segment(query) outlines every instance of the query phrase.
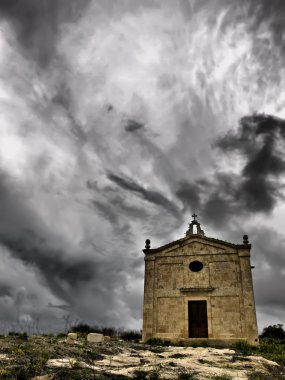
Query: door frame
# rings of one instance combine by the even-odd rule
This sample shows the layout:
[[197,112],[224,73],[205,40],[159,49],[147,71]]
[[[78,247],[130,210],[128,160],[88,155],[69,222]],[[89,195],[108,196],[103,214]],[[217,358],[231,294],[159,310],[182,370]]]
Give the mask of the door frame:
[[[201,299],[187,299],[186,305],[187,319],[187,333],[188,339],[208,339],[209,337],[209,329],[210,325],[209,310],[208,306],[209,302],[209,300],[199,298]],[[207,336],[203,337],[190,337],[190,324],[189,311],[190,305],[189,307],[190,302],[202,302],[205,304],[206,318],[206,324]]]

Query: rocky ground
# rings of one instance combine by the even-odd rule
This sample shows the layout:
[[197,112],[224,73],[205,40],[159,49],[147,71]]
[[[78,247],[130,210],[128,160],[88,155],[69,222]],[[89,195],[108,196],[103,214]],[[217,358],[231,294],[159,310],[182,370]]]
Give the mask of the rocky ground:
[[222,349],[207,347],[197,347],[155,346],[117,340],[111,340],[104,343],[89,344],[82,338],[73,343],[67,343],[65,338],[45,337],[30,337],[27,341],[12,337],[0,339],[0,379],[12,379],[19,380],[35,378],[43,380],[71,379],[147,379],[151,380],[164,379],[177,379],[181,380],[194,379],[214,379],[218,380],[237,379],[281,379],[285,378],[282,367],[275,362],[256,355],[244,355],[232,349]]

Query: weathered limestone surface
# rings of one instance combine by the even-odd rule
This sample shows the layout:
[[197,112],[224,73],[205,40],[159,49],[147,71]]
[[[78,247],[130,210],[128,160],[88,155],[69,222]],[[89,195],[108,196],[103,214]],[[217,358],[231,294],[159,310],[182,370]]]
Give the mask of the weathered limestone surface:
[[[178,340],[189,339],[189,324],[188,301],[206,301],[208,337],[207,339],[230,344],[238,340],[246,340],[253,344],[258,344],[258,336],[250,260],[250,245],[245,234],[243,244],[234,244],[204,236],[199,223],[194,219],[184,238],[156,249],[151,249],[148,244],[145,250],[145,276],[143,326],[143,342],[153,337]],[[189,269],[189,264],[194,261],[200,261],[203,265],[202,270],[194,272]],[[198,225],[197,233],[193,233],[193,225]]]
[[199,380],[212,379],[217,376],[230,378],[233,380],[247,380],[251,374],[261,374],[261,378],[265,378],[266,374],[270,378],[274,379],[274,373],[279,373],[283,371],[277,364],[262,357],[254,356],[250,356],[244,357],[236,354],[234,350],[229,349],[181,347],[165,347],[145,346],[144,350],[141,346],[133,347],[127,347],[123,343],[121,347],[116,346],[116,352],[111,352],[108,354],[102,354],[103,358],[99,360],[95,360],[93,364],[81,362],[79,363],[73,358],[57,359],[50,359],[47,363],[47,367],[54,368],[62,367],[71,368],[75,362],[83,368],[91,368],[97,373],[102,373],[112,375],[121,375],[133,378],[135,371],[145,371],[149,373],[152,371],[158,371],[162,379],[177,379],[179,374],[185,372],[193,375],[193,378]]

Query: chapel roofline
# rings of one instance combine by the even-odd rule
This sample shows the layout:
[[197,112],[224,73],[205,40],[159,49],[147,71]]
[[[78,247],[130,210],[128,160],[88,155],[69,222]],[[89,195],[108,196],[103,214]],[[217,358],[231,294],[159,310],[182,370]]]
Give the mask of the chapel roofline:
[[[192,234],[194,235],[184,237],[156,248],[150,248],[150,240],[148,244],[146,242],[146,248],[142,251],[146,254],[150,254],[160,252],[164,250],[172,247],[176,245],[182,246],[184,242],[191,240],[197,239],[214,243],[218,244],[232,248],[239,249],[251,249],[251,244],[247,243],[241,244],[236,244],[232,243],[222,240],[199,235],[200,234]],[[246,239],[244,239],[245,243]],[[148,249],[147,247],[148,245],[149,247]]]
[[[195,213],[192,215],[193,221],[189,225],[188,229],[186,232],[186,236],[157,248],[151,248],[150,244],[150,240],[148,238],[146,241],[145,249],[142,250],[146,254],[161,252],[162,251],[176,245],[182,246],[184,242],[194,239],[199,239],[218,244],[232,248],[237,249],[246,249],[251,250],[251,245],[248,240],[248,235],[243,235],[243,244],[236,244],[225,241],[219,239],[207,237],[201,227],[200,223],[196,220],[197,216]],[[198,232],[194,233],[194,226],[197,227],[197,231]]]

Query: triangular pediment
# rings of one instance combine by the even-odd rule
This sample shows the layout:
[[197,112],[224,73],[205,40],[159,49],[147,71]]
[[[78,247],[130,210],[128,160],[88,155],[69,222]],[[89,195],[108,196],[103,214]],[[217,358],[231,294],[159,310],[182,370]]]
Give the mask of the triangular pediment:
[[223,251],[228,250],[228,247],[221,244],[213,243],[206,240],[197,239],[193,238],[190,238],[185,241],[182,247],[188,247],[192,249],[204,251],[203,250],[209,251],[208,250],[216,249],[215,250]]
[[192,254],[207,254],[230,253],[234,253],[240,246],[235,244],[224,241],[217,239],[207,237],[203,235],[193,234],[172,242],[160,247],[143,251],[146,253],[154,253],[158,256],[162,256],[169,253],[172,255],[175,254],[179,255]]
[[184,239],[182,243],[182,240],[179,245],[172,246],[167,248],[162,254],[169,253],[177,253],[178,255],[191,254],[212,254],[219,253],[230,252],[234,249],[228,246],[221,243],[213,242],[204,237],[196,237],[192,236]]

